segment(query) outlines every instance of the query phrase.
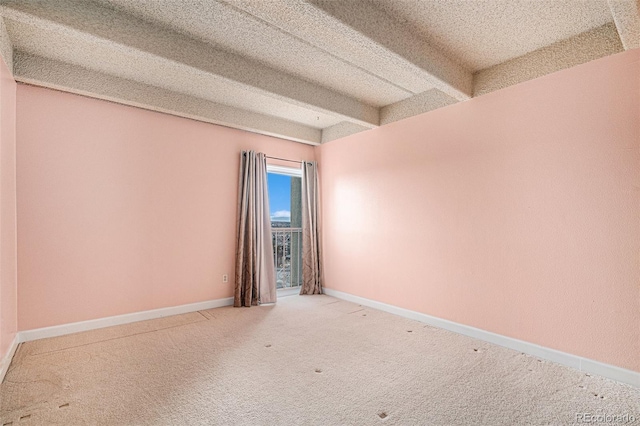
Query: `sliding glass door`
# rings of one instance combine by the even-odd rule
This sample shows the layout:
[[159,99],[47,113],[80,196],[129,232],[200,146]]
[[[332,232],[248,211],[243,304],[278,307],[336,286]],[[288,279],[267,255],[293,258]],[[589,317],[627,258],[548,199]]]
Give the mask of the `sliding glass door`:
[[280,289],[298,287],[302,284],[302,234],[301,195],[301,170],[297,169],[275,166],[268,166],[267,171],[273,247],[274,251],[274,262],[276,274],[276,287]]

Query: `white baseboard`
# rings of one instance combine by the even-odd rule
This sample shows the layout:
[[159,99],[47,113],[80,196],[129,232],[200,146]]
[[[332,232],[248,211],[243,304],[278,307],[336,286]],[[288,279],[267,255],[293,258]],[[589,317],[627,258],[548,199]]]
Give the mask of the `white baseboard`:
[[357,296],[328,288],[323,288],[324,294],[341,299],[411,319],[436,327],[474,338],[521,352],[570,367],[582,371],[606,377],[624,383],[640,387],[640,372],[633,371],[579,356],[559,351],[535,344],[447,320]]
[[0,384],[3,382],[12,360],[15,353],[19,344],[19,336],[20,335],[16,334],[7,353],[5,355],[0,361]]
[[136,322],[192,312],[220,307],[233,305],[233,297],[219,299],[177,306],[138,312],[85,321],[41,328],[32,330],[20,331],[17,336],[18,343],[59,336],[80,332]]

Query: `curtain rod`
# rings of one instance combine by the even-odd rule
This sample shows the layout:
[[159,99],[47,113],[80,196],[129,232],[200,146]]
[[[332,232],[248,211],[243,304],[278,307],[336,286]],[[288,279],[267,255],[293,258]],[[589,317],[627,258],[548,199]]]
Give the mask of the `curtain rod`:
[[293,160],[286,159],[282,158],[267,156],[266,157],[266,158],[273,159],[277,160],[290,162],[297,163],[303,163],[303,161]]

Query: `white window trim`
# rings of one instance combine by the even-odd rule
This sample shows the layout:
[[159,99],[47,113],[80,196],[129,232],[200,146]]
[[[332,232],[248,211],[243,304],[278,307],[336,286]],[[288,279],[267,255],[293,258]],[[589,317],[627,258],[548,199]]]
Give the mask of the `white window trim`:
[[295,177],[302,177],[302,168],[297,168],[275,165],[267,164],[267,173],[272,173],[290,176]]

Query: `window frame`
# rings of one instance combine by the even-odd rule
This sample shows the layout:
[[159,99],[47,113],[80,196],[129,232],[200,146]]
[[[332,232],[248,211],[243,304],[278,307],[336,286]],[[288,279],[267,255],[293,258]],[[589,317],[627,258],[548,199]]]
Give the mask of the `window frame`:
[[302,178],[302,167],[296,168],[277,165],[267,164],[267,173],[271,173],[289,176],[294,177]]

